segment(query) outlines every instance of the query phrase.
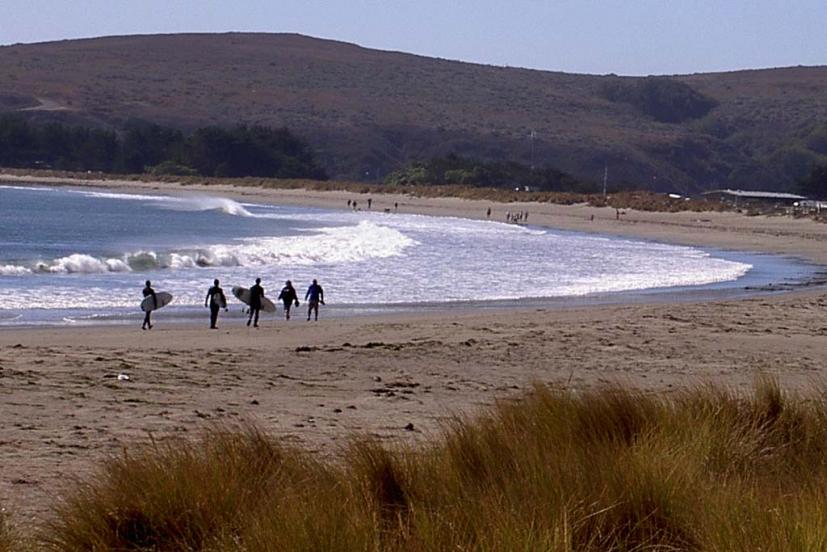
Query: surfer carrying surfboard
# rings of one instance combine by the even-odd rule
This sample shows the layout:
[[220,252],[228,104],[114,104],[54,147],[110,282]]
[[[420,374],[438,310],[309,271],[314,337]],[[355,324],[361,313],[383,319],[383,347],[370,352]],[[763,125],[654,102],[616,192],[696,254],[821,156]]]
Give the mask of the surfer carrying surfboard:
[[258,328],[259,315],[262,307],[262,300],[264,297],[264,288],[260,285],[261,279],[257,278],[254,285],[250,288],[249,310],[250,311],[247,326],[250,326],[252,321],[254,327]]
[[142,292],[144,298],[152,296],[152,308],[146,310],[144,320],[142,326],[142,330],[152,329],[152,325],[150,319],[152,310],[157,308],[157,297],[155,292],[151,286],[151,281],[147,280],[145,283],[145,287]]
[[209,288],[205,299],[205,307],[209,306],[210,310],[210,329],[217,329],[217,324],[218,314],[221,308],[227,310],[226,303],[227,305],[226,298],[222,289],[219,285],[219,280],[215,278],[213,286]]
[[297,308],[299,304],[296,292],[290,280],[287,280],[278,297],[283,302],[286,320],[290,320],[290,310],[294,303]]
[[323,288],[318,283],[316,279],[314,279],[306,292],[305,301],[309,300],[308,304],[307,321],[310,321],[311,313],[315,312],[315,321],[318,321],[319,304],[325,305]]

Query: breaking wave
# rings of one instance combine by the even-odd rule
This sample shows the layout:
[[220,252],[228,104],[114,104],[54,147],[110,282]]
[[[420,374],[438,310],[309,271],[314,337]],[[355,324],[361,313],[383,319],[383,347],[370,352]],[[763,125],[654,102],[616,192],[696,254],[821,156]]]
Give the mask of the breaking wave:
[[145,251],[130,252],[120,257],[101,258],[81,253],[77,253],[49,261],[38,261],[27,265],[0,265],[0,276],[22,276],[39,273],[43,274],[108,273],[207,267],[299,266],[305,265],[353,263],[370,259],[385,258],[401,255],[406,248],[418,243],[397,230],[365,221],[353,226],[334,227],[318,229],[317,233],[297,236],[243,239],[236,243],[184,248],[168,252]]
[[227,198],[207,196],[192,196],[183,198],[169,197],[157,202],[158,206],[167,210],[184,211],[216,211],[233,216],[252,217],[258,216],[250,212],[245,206],[238,202]]

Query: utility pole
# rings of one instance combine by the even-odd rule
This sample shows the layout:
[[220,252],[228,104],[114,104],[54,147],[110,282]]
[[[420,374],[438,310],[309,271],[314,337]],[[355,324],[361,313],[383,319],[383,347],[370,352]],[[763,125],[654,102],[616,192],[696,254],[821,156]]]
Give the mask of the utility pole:
[[608,164],[604,165],[603,187],[603,193],[604,199],[607,195],[607,190],[608,168]]
[[536,132],[532,129],[530,133],[531,155],[531,170],[533,174],[535,167],[535,158],[534,154],[535,150],[535,146],[534,144],[536,136]]

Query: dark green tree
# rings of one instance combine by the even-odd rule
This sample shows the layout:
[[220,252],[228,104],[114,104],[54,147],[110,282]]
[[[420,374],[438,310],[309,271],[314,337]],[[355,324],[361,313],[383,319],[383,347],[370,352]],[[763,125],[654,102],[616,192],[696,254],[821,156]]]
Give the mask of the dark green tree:
[[814,166],[807,177],[800,179],[797,183],[797,188],[800,194],[815,199],[827,199],[827,165],[823,164]]

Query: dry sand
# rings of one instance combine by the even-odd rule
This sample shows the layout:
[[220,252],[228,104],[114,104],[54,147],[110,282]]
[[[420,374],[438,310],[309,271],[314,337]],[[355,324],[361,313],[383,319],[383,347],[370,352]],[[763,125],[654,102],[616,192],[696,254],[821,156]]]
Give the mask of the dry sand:
[[[496,400],[517,396],[536,382],[575,388],[617,381],[655,392],[667,392],[710,380],[740,389],[749,387],[759,373],[776,376],[785,387],[808,392],[824,383],[827,352],[827,289],[817,287],[796,292],[736,300],[462,312],[324,319],[314,325],[299,318],[288,323],[270,318],[259,331],[245,328],[238,319],[226,319],[219,331],[165,324],[160,312],[151,334],[132,327],[4,329],[0,334],[0,501],[21,525],[44,516],[71,476],[88,474],[102,458],[151,435],[158,439],[191,435],[214,423],[251,420],[286,440],[332,456],[354,433],[370,434],[384,439],[410,441],[435,435],[440,421],[453,414],[471,414]],[[373,196],[373,210],[389,208],[398,201],[400,211],[483,219],[490,205],[493,218],[503,219],[506,211],[527,210],[532,224],[731,249],[784,253],[827,265],[827,225],[781,217],[751,217],[730,213],[628,213],[618,222],[613,209],[537,204],[504,204],[453,199],[417,199],[401,196]],[[188,186],[185,193],[206,193],[253,200],[343,208],[348,198],[366,206],[366,195],[339,192],[312,192]],[[175,185],[122,182],[71,182],[75,185],[103,185],[109,188],[182,194]]]

